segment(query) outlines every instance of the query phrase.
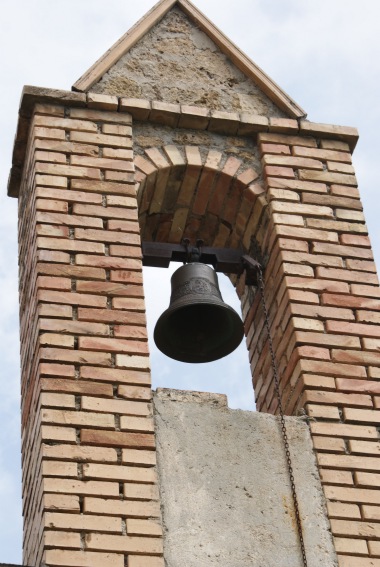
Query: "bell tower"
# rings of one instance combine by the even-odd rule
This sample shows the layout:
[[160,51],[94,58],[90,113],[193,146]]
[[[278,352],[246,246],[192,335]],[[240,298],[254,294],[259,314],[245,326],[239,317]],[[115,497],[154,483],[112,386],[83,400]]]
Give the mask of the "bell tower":
[[[378,281],[351,159],[359,135],[354,128],[308,122],[305,112],[187,0],[162,0],[77,81],[70,92],[24,87],[8,193],[19,201],[20,318],[21,328],[24,564],[33,567],[174,567],[224,564],[228,567],[301,566],[378,567],[380,553],[378,469],[379,375]],[[217,249],[241,252],[261,265],[265,287],[247,280],[247,268],[238,273],[226,270],[241,301],[245,336],[258,412],[229,411],[225,396],[160,389],[152,396],[142,271],[145,242],[181,246],[184,239]],[[285,439],[276,416],[285,413]],[[294,508],[294,489],[299,507],[299,519]]]

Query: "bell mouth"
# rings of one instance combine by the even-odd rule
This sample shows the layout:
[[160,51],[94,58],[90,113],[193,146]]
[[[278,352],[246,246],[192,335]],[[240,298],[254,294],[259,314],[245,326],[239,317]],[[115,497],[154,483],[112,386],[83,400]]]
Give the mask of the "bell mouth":
[[223,302],[218,286],[216,272],[205,264],[187,264],[176,271],[172,278],[172,294],[170,306],[158,319],[154,332],[154,340],[160,351],[174,360],[190,363],[206,363],[225,357],[236,349],[242,341],[244,334],[243,324],[239,316],[233,308]]

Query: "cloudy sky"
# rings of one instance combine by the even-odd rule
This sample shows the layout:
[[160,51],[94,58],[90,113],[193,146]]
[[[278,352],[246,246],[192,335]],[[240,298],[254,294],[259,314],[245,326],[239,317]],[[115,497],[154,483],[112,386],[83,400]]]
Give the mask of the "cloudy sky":
[[[154,5],[154,0],[46,0],[2,0],[1,45],[0,168],[1,187],[0,198],[0,346],[1,350],[0,411],[0,562],[21,563],[21,529],[19,427],[19,379],[17,311],[17,248],[16,244],[17,202],[5,196],[20,95],[25,84],[70,90],[73,83],[133,24]],[[380,154],[379,117],[380,59],[380,36],[377,28],[380,17],[380,4],[377,0],[242,0],[194,0],[195,4],[293,98],[307,111],[309,120],[358,127],[361,138],[353,156],[375,254],[380,256],[380,224],[377,216],[380,210],[378,191],[379,177],[375,172]],[[201,389],[228,393],[231,407],[253,408],[244,347],[238,354],[206,368],[202,374],[187,365],[174,365],[152,352],[155,385],[191,389]],[[150,326],[158,315],[153,287],[148,288]],[[168,284],[168,273],[162,269],[154,278],[157,291],[157,281]],[[231,302],[231,287],[223,291],[226,300]],[[167,303],[169,295],[162,290],[163,303]]]

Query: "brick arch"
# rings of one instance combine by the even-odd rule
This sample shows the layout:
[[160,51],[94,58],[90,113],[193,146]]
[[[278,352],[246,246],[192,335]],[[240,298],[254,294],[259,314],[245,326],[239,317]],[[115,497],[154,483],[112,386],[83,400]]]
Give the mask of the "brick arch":
[[136,184],[142,240],[180,243],[183,238],[189,238],[193,242],[200,237],[209,246],[249,249],[251,240],[259,227],[259,223],[266,206],[264,190],[259,181],[259,173],[236,156],[229,156],[215,149],[210,149],[206,152],[197,146],[180,146],[169,145],[146,149],[143,155],[135,156]]

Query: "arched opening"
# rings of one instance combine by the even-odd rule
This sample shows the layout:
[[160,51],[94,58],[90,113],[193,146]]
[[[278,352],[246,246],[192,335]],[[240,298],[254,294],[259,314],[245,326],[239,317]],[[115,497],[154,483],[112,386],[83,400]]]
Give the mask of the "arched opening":
[[[187,237],[193,245],[199,238],[206,246],[239,249],[250,253],[252,242],[260,227],[263,236],[266,203],[261,185],[257,183],[258,173],[241,160],[212,150],[206,152],[196,147],[165,146],[146,150],[135,158],[141,237],[143,241],[179,244]],[[144,272],[144,285],[146,298],[153,385],[181,389],[210,391],[228,394],[230,407],[254,410],[254,395],[249,361],[253,353],[247,353],[247,344],[244,339],[239,348],[227,357],[211,363],[193,365],[174,361],[162,354],[156,347],[153,340],[153,329],[160,314],[168,307],[170,295],[170,275],[180,265],[172,262],[169,270],[146,268]],[[223,300],[241,314],[241,306],[231,281],[236,282],[236,278],[218,274]]]

